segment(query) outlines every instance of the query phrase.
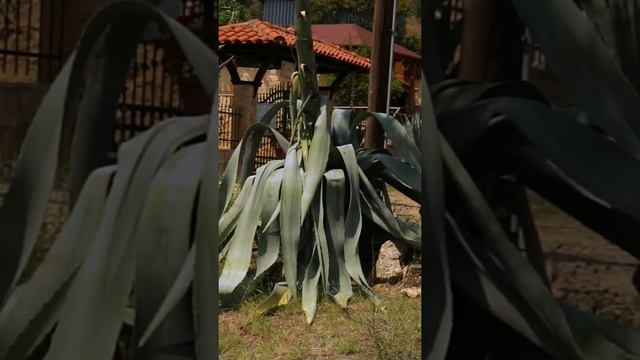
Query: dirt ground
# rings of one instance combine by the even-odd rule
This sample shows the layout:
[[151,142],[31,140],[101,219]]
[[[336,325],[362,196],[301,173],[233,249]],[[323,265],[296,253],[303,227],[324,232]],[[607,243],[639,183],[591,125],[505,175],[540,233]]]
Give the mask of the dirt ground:
[[637,260],[627,253],[616,247],[540,198],[532,194],[531,198],[533,210],[544,250],[551,262],[554,295],[558,298],[582,309],[640,329],[640,297],[631,283],[632,274],[638,264]]
[[[555,296],[559,299],[583,310],[591,312],[612,320],[640,329],[640,296],[632,286],[631,277],[638,263],[632,256],[616,247],[531,192],[530,197],[534,215],[544,250],[549,260],[552,271],[552,286]],[[419,222],[419,206],[396,191],[391,191],[390,196],[395,214],[405,220]]]

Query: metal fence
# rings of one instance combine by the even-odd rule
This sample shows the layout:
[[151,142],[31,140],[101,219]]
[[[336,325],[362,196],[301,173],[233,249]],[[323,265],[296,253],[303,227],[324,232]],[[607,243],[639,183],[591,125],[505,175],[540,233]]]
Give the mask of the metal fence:
[[[271,160],[275,159],[284,158],[285,155],[278,145],[274,135],[268,134],[263,137],[256,156],[256,165],[258,166],[266,163]],[[289,95],[289,84],[278,84],[268,89],[264,92],[258,93],[257,98],[259,106],[267,107],[274,103],[284,99],[288,99]],[[285,137],[289,138],[291,132],[288,108],[284,108],[279,110],[276,114],[274,128]]]
[[181,107],[181,102],[178,86],[173,78],[167,74],[162,65],[164,50],[154,43],[139,45],[137,55],[131,66],[129,75],[117,109],[114,138],[116,146],[132,137],[137,133],[145,130],[162,120],[179,114]]
[[66,5],[66,0],[0,0],[0,81],[13,82],[35,82],[39,80],[48,81],[58,72],[62,65]]
[[233,106],[233,94],[221,94],[219,97],[219,104],[218,108],[219,114],[219,126],[218,147],[221,149],[234,149],[240,141],[240,134],[237,134],[237,125],[239,122],[241,114]]

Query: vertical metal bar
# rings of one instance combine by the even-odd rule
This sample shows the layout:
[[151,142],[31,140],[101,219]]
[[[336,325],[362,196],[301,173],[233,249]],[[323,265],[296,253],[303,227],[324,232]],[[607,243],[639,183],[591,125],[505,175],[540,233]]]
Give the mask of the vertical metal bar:
[[128,128],[135,129],[139,116],[140,109],[136,106],[140,103],[139,99],[140,95],[139,86],[140,72],[143,71],[140,60],[140,47],[143,45],[138,45],[135,60],[135,73],[133,77],[133,83],[132,92],[133,90],[131,109],[132,109],[131,120],[128,124]]
[[[171,101],[166,99],[165,92],[166,88],[165,87],[165,80],[167,77],[167,69],[164,68],[164,64],[162,61],[160,64],[162,69],[160,79],[160,103],[163,110],[158,112],[157,121],[161,120],[163,116],[163,113],[167,111],[166,109],[171,106]],[[165,49],[162,49],[161,58],[164,58],[167,54],[165,53]]]
[[62,66],[64,60],[64,52],[65,47],[64,40],[65,27],[66,3],[67,0],[59,0],[60,5],[59,12],[60,13],[59,20],[59,40],[57,54],[57,65],[55,69],[56,75]]
[[[48,48],[46,51],[46,55],[53,55],[53,49],[54,33],[53,29],[55,29],[54,23],[55,21],[55,4],[56,4],[55,0],[50,0],[52,1],[49,11],[50,9],[49,19],[50,19],[48,23],[50,28],[41,30],[41,34],[45,33],[48,34],[49,40],[48,44]],[[47,66],[48,72],[47,77],[51,78],[53,69],[52,65],[53,61],[53,57],[48,57]]]
[[141,114],[138,127],[136,130],[137,131],[144,129],[145,125],[145,119],[147,118],[148,112],[145,107],[147,104],[147,76],[149,68],[148,59],[149,44],[142,45],[144,50],[143,54],[143,58],[142,87],[142,94],[141,92],[142,100],[140,103],[141,107]]
[[[5,13],[3,14],[4,24],[2,34],[5,38],[4,39],[4,44],[3,49],[8,49],[9,39],[9,30],[10,22],[9,11],[10,3],[8,0],[5,4],[5,10],[4,8]],[[7,59],[8,55],[6,53],[2,55],[2,71],[6,73],[7,63]]]
[[20,19],[21,16],[20,11],[21,6],[20,1],[22,0],[16,0],[16,13],[15,36],[15,48],[16,52],[14,58],[14,73],[18,75],[19,62],[20,58],[18,54],[19,49],[20,51],[20,46],[19,42],[20,38]]
[[[28,5],[27,25],[26,44],[26,48],[29,53],[33,53],[31,46],[32,23],[33,7],[33,0],[29,0]],[[29,75],[30,71],[32,56],[29,56],[27,59],[25,75]]]
[[158,52],[158,46],[152,45],[153,50],[152,53],[152,60],[151,65],[152,69],[151,92],[151,100],[150,105],[151,107],[149,119],[148,123],[144,124],[148,127],[152,126],[155,118],[158,112],[159,106],[156,105],[157,99],[157,84],[158,86],[157,78],[157,74],[159,69]]

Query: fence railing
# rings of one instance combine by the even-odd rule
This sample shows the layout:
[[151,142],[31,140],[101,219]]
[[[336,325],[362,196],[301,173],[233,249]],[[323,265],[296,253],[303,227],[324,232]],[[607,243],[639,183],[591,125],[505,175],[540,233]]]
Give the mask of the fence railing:
[[11,82],[25,82],[48,81],[54,77],[62,66],[62,61],[66,18],[65,17],[67,4],[66,0],[0,0],[0,81]]

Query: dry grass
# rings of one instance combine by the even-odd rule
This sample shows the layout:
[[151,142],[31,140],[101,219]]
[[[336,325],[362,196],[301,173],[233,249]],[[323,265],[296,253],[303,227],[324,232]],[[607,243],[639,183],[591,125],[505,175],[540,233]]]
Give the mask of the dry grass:
[[420,299],[410,299],[401,294],[399,287],[377,286],[376,290],[380,295],[384,310],[375,311],[372,304],[365,297],[357,296],[353,299],[347,310],[343,310],[329,300],[320,301],[314,324],[306,325],[300,303],[295,301],[277,310],[270,315],[255,317],[254,312],[264,295],[250,300],[238,309],[222,312],[219,318],[220,332],[219,346],[221,359],[373,359],[420,359]]

